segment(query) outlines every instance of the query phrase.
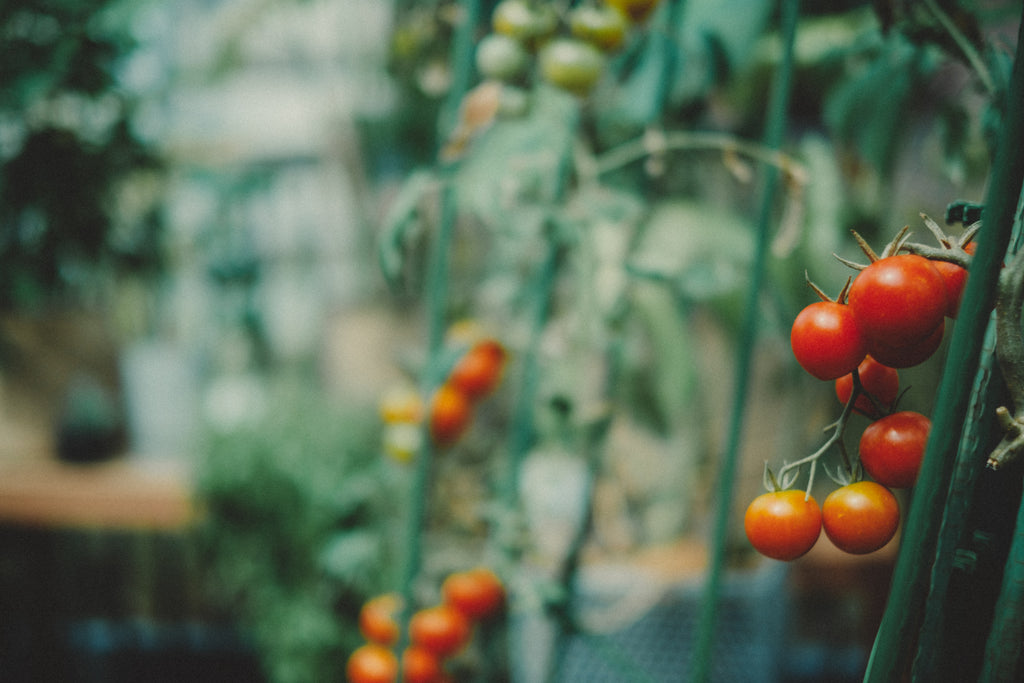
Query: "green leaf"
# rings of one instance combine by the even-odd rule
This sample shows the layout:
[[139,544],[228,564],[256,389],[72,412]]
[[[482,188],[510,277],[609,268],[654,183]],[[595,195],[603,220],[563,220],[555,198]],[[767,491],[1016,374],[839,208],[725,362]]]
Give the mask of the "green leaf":
[[421,204],[425,195],[436,186],[436,177],[431,171],[420,170],[414,172],[409,176],[396,196],[383,220],[378,248],[378,258],[382,272],[389,286],[396,287],[404,269],[408,243],[413,239],[421,225],[420,218]]

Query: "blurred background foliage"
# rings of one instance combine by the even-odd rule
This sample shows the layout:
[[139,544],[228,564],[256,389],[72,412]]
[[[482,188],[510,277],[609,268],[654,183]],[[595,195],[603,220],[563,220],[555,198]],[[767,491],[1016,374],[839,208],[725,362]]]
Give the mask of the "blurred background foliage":
[[[664,0],[646,27],[634,30],[585,102],[541,82],[507,87],[501,110],[461,140],[453,134],[466,115],[464,89],[478,85],[471,54],[460,53],[455,37],[471,3],[477,8],[474,41],[487,34],[496,0],[273,0],[160,2],[23,0],[0,6],[0,311],[25,313],[70,306],[112,314],[120,331],[169,339],[196,361],[204,421],[194,468],[206,515],[199,537],[211,585],[257,639],[267,674],[277,681],[338,680],[342,654],[358,641],[352,616],[363,599],[393,583],[407,469],[383,458],[376,400],[395,380],[416,381],[425,369],[421,329],[426,262],[439,220],[438,186],[452,179],[459,216],[446,314],[498,330],[512,350],[526,349],[531,331],[531,279],[552,240],[561,247],[560,275],[542,348],[540,406],[568,396],[582,421],[611,406],[618,416],[602,472],[622,485],[627,533],[599,525],[596,544],[609,553],[633,550],[702,529],[722,426],[720,414],[753,246],[751,226],[761,161],[779,164],[784,178],[765,299],[768,413],[756,427],[769,435],[745,484],[757,487],[760,462],[814,440],[829,390],[799,377],[783,343],[795,312],[812,298],[805,277],[835,294],[846,278],[831,254],[857,258],[851,228],[879,247],[902,225],[918,228],[920,211],[938,217],[953,199],[979,199],[984,184],[1018,2],[952,0],[804,3],[796,48],[797,70],[783,156],[767,154],[758,144],[770,79],[780,59],[777,3],[766,0]],[[443,468],[482,475],[488,484],[467,489],[481,505],[466,516],[435,510],[433,520],[459,520],[456,542],[488,532],[503,415],[491,415],[492,434],[476,434]],[[671,475],[654,483],[626,476],[639,442],[654,455],[645,466]],[[612,348],[622,356],[621,382],[607,395],[596,377]],[[779,415],[794,416],[793,430],[778,430]],[[537,443],[553,437],[538,418]],[[450,556],[430,564],[429,572],[453,564]],[[455,148],[455,164],[437,161]],[[507,395],[492,410],[509,412]]]

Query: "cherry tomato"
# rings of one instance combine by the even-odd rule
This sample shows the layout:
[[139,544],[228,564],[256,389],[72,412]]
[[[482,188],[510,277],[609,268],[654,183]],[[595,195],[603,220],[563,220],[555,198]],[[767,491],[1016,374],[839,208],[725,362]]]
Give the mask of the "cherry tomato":
[[631,20],[638,23],[646,20],[653,12],[659,4],[659,0],[607,0],[607,3],[621,12]]
[[931,261],[915,254],[899,254],[874,261],[859,273],[850,287],[848,301],[858,325],[867,339],[886,347],[904,347],[926,338],[943,322],[948,306],[945,281]]
[[[897,369],[884,365],[868,354],[858,367],[859,377],[863,391],[872,396],[884,406],[889,406],[898,398],[899,388],[899,375]],[[844,405],[848,402],[853,390],[853,375],[850,373],[839,378],[835,382],[835,388],[838,400]],[[854,405],[854,409],[861,413],[870,417],[878,417],[878,411],[870,397],[862,393],[857,399]]]
[[422,419],[423,411],[423,400],[419,392],[414,386],[397,385],[385,392],[380,401],[379,410],[382,421],[387,424],[400,423],[417,423]]
[[503,81],[513,80],[525,72],[530,62],[530,56],[525,47],[517,40],[507,35],[499,33],[492,33],[481,39],[476,48],[476,61],[477,69],[483,77]]
[[470,399],[461,390],[446,382],[435,391],[430,404],[430,421],[429,426],[432,439],[439,446],[446,447],[455,443],[467,429],[472,418],[472,407]]
[[545,46],[539,56],[541,73],[546,80],[557,87],[581,97],[589,94],[602,76],[605,66],[605,58],[601,51],[589,43],[575,38],[560,38],[554,40]]
[[857,325],[850,307],[836,302],[820,301],[808,305],[796,316],[791,331],[791,345],[796,359],[805,370],[815,377],[826,381],[836,379],[853,371],[865,357],[867,350],[866,343]]
[[505,588],[499,577],[484,567],[451,574],[442,583],[441,590],[443,601],[458,610],[471,620],[483,619],[492,615],[502,608],[505,600]]
[[511,37],[530,47],[557,31],[558,17],[553,7],[546,3],[532,3],[525,0],[501,0],[492,12],[492,26],[495,32]]
[[876,551],[888,543],[895,534],[899,523],[900,513],[896,498],[888,488],[876,482],[864,480],[843,486],[831,492],[826,498],[822,506],[822,523],[827,536],[837,548],[851,554],[866,554]]
[[413,644],[424,648],[440,657],[447,657],[459,651],[468,643],[471,633],[471,622],[458,610],[448,604],[441,604],[419,610],[412,615],[409,622],[409,634]]
[[360,631],[367,641],[386,646],[393,646],[399,639],[400,629],[397,619],[402,603],[401,597],[395,593],[386,593],[372,598],[363,605],[359,613],[358,622]]
[[604,52],[611,52],[617,50],[623,45],[628,29],[628,24],[624,15],[619,11],[608,5],[580,4],[569,11],[568,19],[571,35],[588,42]]
[[915,411],[900,411],[882,418],[870,424],[863,432],[859,444],[860,458],[866,472],[878,483],[893,488],[906,488],[914,485],[922,461],[931,425],[929,418]]
[[747,537],[757,551],[770,558],[786,561],[798,558],[811,549],[817,540],[821,530],[821,512],[816,501],[803,491],[786,490],[762,493],[749,504],[744,517],[744,526]]
[[434,653],[422,647],[411,646],[404,651],[402,659],[402,677],[403,683],[438,683],[442,680],[443,670],[440,660]]
[[490,339],[485,339],[473,345],[457,362],[450,373],[448,382],[472,400],[481,398],[491,393],[501,381],[506,355],[504,347],[497,341]]
[[877,342],[869,342],[868,346],[870,355],[883,364],[895,368],[906,368],[918,365],[929,359],[940,346],[944,336],[945,325],[943,320],[926,338],[901,346],[890,346]]
[[399,666],[397,658],[393,652],[385,646],[373,643],[369,643],[358,648],[350,655],[346,665],[346,673],[349,683],[395,683],[398,675]]

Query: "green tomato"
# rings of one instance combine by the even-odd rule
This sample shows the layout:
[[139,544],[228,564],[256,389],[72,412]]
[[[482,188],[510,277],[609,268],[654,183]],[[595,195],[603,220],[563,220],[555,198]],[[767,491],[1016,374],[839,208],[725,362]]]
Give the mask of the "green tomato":
[[486,78],[504,81],[512,80],[523,74],[529,65],[530,55],[520,42],[508,35],[497,33],[491,33],[483,38],[477,45],[476,56],[476,64],[479,72]]
[[568,17],[570,31],[575,37],[588,42],[605,52],[610,52],[619,49],[624,43],[628,28],[628,22],[622,13],[607,5],[579,5],[571,10]]
[[532,48],[556,31],[558,26],[558,17],[553,7],[548,4],[533,4],[523,0],[503,0],[495,7],[492,17],[492,25],[495,32],[515,39]]
[[540,67],[543,77],[550,83],[575,95],[582,96],[588,95],[601,77],[605,66],[605,58],[601,51],[589,43],[575,38],[560,38],[552,41],[543,48],[540,55]]

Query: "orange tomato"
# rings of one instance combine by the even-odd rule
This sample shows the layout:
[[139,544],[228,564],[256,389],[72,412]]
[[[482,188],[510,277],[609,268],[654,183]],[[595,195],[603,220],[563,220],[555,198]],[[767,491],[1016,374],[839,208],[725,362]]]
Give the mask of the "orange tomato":
[[399,667],[397,658],[393,652],[385,646],[373,643],[369,643],[360,647],[353,652],[346,663],[346,673],[349,683],[395,683]]
[[472,417],[472,405],[468,396],[455,386],[449,383],[445,383],[436,390],[431,400],[429,425],[431,437],[437,445],[444,447],[454,444],[462,435],[469,425]]
[[491,393],[500,382],[507,352],[500,343],[492,339],[485,339],[473,345],[455,364],[449,377],[449,382],[471,399],[478,399]]
[[504,585],[498,576],[487,568],[477,568],[466,571],[453,573],[446,578],[442,584],[441,591],[444,602],[458,610],[471,620],[481,619],[492,615],[502,608],[506,597]]
[[441,604],[419,610],[410,617],[409,628],[410,639],[413,644],[424,648],[440,657],[447,657],[461,650],[469,641],[471,634],[471,623],[460,611],[449,605]]
[[391,647],[396,644],[399,638],[400,630],[397,617],[402,605],[402,598],[397,593],[386,593],[370,599],[361,608],[358,619],[359,630],[369,642]]
[[436,655],[423,647],[411,646],[403,652],[402,665],[403,683],[437,683],[442,680],[443,670],[440,661]]

